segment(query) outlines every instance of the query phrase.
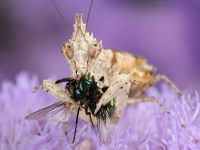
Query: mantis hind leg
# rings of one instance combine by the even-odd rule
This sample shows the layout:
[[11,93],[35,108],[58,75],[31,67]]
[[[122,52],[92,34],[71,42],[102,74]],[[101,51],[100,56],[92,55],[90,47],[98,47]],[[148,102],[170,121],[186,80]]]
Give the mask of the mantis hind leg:
[[158,105],[159,103],[159,105],[163,110],[165,112],[169,114],[170,112],[166,105],[161,102],[158,98],[151,96],[149,97],[141,97],[129,99],[127,102],[127,105],[131,106],[129,105],[134,105],[138,103],[147,102],[156,102]]
[[160,81],[164,81],[165,82],[180,95],[182,95],[182,91],[170,80],[167,76],[160,74],[156,75],[153,79],[152,78],[151,85],[155,85],[156,84]]
[[166,83],[175,90],[175,91],[178,95],[182,95],[182,93],[180,89],[166,76],[165,75],[157,74],[159,75],[155,75],[152,79],[147,82],[142,81],[144,80],[140,80],[136,81],[139,83],[133,84],[133,87],[132,85],[131,90],[129,94],[130,99],[131,98],[140,97],[146,92],[148,88],[156,84],[161,81],[164,81]]

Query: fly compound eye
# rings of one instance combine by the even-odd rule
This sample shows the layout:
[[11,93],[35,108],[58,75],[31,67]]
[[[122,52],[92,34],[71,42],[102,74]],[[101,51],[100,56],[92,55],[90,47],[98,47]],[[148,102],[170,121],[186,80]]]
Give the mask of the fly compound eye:
[[102,50],[102,42],[97,42],[93,43],[90,47],[89,52],[89,56],[93,59],[97,58],[101,52]]
[[71,44],[67,43],[65,43],[62,48],[62,52],[65,57],[65,58],[70,59],[72,59],[74,55],[74,52],[72,48]]

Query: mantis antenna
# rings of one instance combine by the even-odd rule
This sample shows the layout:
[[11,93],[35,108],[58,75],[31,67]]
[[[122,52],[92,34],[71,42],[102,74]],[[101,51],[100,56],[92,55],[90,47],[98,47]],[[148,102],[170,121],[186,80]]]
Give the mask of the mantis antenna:
[[86,25],[86,29],[87,29],[89,21],[89,19],[92,7],[93,3],[94,0],[91,0],[88,13],[87,18]]
[[[55,9],[62,21],[65,27],[67,26],[66,22],[61,12],[56,4],[54,0],[51,0],[52,3]],[[94,0],[91,0],[88,13],[87,18],[86,25],[86,29],[87,29],[89,21],[89,19],[92,7],[93,3]]]
[[51,0],[52,3],[55,9],[62,21],[65,27],[67,27],[66,21],[65,20],[61,12],[56,4],[54,0]]

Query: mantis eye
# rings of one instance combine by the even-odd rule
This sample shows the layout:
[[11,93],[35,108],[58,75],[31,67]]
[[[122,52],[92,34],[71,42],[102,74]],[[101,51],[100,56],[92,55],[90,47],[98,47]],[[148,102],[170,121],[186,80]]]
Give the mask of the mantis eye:
[[71,44],[67,43],[65,43],[62,48],[62,52],[65,57],[65,58],[70,59],[72,59],[74,55],[74,52],[72,48]]
[[89,53],[90,58],[94,59],[98,57],[102,50],[102,42],[96,42],[94,43],[90,46]]

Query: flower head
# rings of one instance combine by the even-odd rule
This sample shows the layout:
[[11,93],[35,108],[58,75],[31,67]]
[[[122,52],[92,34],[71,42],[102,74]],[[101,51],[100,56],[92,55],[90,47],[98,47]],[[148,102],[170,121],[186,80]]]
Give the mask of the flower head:
[[37,149],[42,150],[46,149],[50,150],[57,149],[61,150],[70,149],[137,149],[141,150],[154,149],[154,150],[161,149],[178,149],[195,150],[200,149],[200,133],[199,126],[200,120],[199,113],[200,105],[198,92],[181,97],[176,96],[174,92],[170,90],[167,85],[163,85],[161,91],[156,88],[152,88],[148,91],[148,95],[152,95],[160,98],[170,111],[170,114],[165,112],[155,103],[141,103],[137,105],[127,107],[118,123],[114,125],[106,145],[101,143],[97,130],[89,124],[79,119],[76,139],[75,143],[72,143],[75,121],[75,116],[70,117],[70,120],[65,124],[53,122],[33,121],[24,120],[24,117],[31,112],[55,102],[55,100],[47,94],[43,92],[39,92],[34,95],[31,91],[33,86],[38,85],[38,81],[36,77],[30,77],[25,73],[21,73],[16,79],[16,83],[6,82],[2,84],[0,95],[0,149]]

